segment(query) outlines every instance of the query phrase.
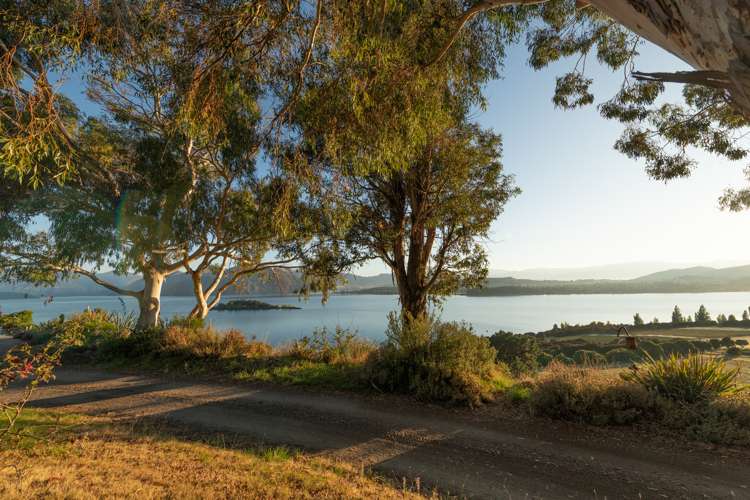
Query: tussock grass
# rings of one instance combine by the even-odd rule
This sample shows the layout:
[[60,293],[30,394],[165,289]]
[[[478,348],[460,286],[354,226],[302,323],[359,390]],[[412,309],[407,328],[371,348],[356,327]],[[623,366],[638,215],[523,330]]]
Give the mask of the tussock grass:
[[648,358],[646,362],[623,374],[624,379],[641,385],[648,390],[654,392],[659,395],[673,400],[688,403],[694,403],[711,399],[736,391],[739,368],[728,368],[725,361],[719,358],[693,354],[684,357],[673,354],[664,359],[658,359]]
[[633,425],[645,427],[658,434],[666,434],[673,438],[692,440],[735,446],[750,446],[750,394],[746,391],[729,390],[734,382],[731,376],[734,370],[721,367],[719,361],[702,356],[702,360],[678,358],[672,361],[660,359],[658,368],[640,366],[635,377],[629,371],[591,366],[578,366],[554,362],[546,369],[523,383],[531,390],[528,398],[519,397],[513,393],[508,394],[509,399],[528,406],[532,413],[540,416],[596,425]]
[[205,442],[185,439],[168,428],[141,424],[117,423],[107,419],[69,415],[59,416],[51,412],[30,411],[24,417],[21,429],[36,436],[28,439],[23,447],[0,447],[0,498],[136,498],[140,499],[163,498],[317,498],[334,499],[357,498],[421,498],[343,463],[297,453],[286,448],[231,448],[223,438],[210,436]]

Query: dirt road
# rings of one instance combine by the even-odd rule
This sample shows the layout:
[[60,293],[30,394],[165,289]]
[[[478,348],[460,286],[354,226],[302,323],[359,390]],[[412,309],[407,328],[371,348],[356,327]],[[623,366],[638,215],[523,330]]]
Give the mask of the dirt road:
[[[242,434],[269,444],[284,444],[338,457],[399,480],[419,478],[423,487],[438,487],[443,493],[482,498],[750,498],[750,453],[714,450],[699,446],[657,444],[621,431],[612,432],[535,419],[512,419],[493,407],[476,412],[427,407],[401,398],[316,393],[297,390],[175,381],[145,376],[121,375],[91,370],[61,369],[54,384],[41,388],[35,395],[33,406],[92,414],[108,414],[125,417],[156,417],[203,430]],[[12,397],[12,390],[2,397]]]

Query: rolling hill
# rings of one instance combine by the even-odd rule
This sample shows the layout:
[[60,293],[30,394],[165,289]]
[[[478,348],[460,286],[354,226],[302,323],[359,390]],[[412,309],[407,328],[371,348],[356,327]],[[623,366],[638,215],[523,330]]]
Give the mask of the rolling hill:
[[[510,277],[492,277],[488,279],[484,288],[467,290],[460,292],[470,296],[498,296],[576,294],[684,293],[750,291],[750,265],[719,268],[701,266],[661,271],[630,279],[621,280],[607,279],[553,280],[522,279]],[[266,272],[248,278],[242,285],[230,288],[226,295],[237,294],[262,296],[294,294],[302,286],[299,272],[287,270],[280,270],[274,273]],[[31,296],[48,295],[66,296],[97,295],[115,295],[85,278],[78,278],[58,283],[55,287],[42,288],[27,284],[0,284],[0,298],[17,298],[27,294]],[[395,294],[396,290],[390,274],[380,274],[373,276],[360,276],[348,274],[343,276],[347,282],[338,289],[339,293],[368,294]],[[179,273],[168,277],[163,289],[164,296],[192,296],[192,284],[189,276]],[[142,286],[141,281],[136,275],[118,276],[111,273],[103,273],[104,277],[120,286],[135,290]],[[212,280],[213,276],[207,273],[203,278],[205,285]]]

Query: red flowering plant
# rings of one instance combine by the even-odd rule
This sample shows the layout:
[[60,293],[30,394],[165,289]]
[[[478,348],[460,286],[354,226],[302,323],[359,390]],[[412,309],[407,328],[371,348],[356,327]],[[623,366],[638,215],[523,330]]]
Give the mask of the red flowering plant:
[[54,369],[60,365],[63,351],[73,343],[72,336],[64,334],[54,338],[40,348],[24,343],[13,347],[6,352],[0,360],[0,394],[8,389],[11,383],[19,383],[24,385],[17,398],[10,398],[0,396],[0,441],[12,435],[15,424],[39,383],[47,383],[54,379]]

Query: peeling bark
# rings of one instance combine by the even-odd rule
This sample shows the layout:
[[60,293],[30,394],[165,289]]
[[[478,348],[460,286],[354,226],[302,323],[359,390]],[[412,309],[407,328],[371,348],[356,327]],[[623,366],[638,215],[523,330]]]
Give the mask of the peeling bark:
[[[746,117],[750,118],[750,0],[577,0],[576,4],[581,8],[592,5],[630,30],[683,60],[696,70],[710,76],[712,81],[695,81],[694,83],[715,87],[716,75],[721,74],[720,80],[728,81],[727,90],[736,106]],[[466,11],[458,20],[458,29],[436,59],[441,59],[456,39],[457,33],[466,22],[479,13],[513,5],[529,5],[545,2],[530,0],[482,0]]]
[[[700,72],[704,72],[715,82],[717,74],[725,75],[728,91],[734,103],[743,114],[750,119],[750,1],[746,0],[589,0],[591,4],[629,29],[678,57]],[[695,83],[712,86],[711,82],[698,79]]]

